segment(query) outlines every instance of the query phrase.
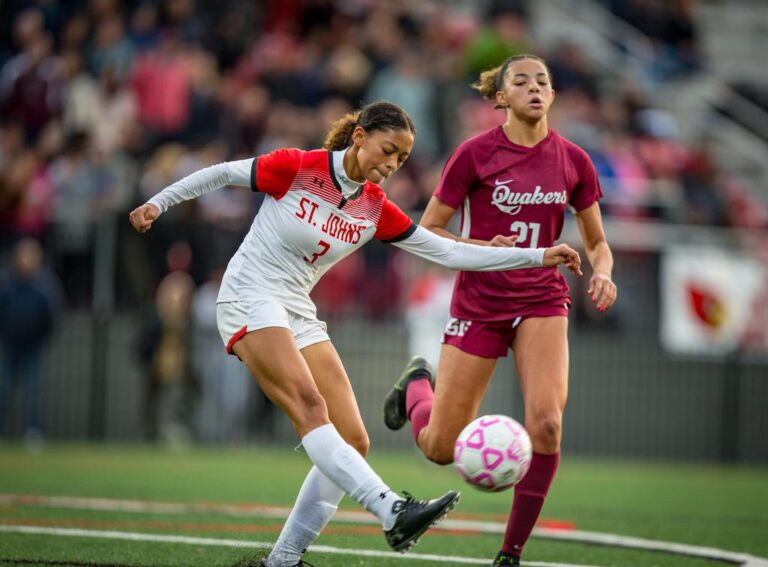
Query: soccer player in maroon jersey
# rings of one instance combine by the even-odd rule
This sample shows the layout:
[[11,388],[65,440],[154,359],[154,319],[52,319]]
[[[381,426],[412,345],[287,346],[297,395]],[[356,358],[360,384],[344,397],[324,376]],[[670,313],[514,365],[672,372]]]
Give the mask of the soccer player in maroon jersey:
[[[540,512],[559,463],[562,420],[568,389],[567,316],[570,304],[569,289],[562,275],[555,269],[526,269],[502,272],[460,272],[457,276],[435,386],[428,361],[414,356],[388,396],[383,411],[388,428],[399,429],[410,420],[414,440],[427,458],[441,465],[453,462],[454,443],[462,429],[474,419],[500,356],[512,349],[525,405],[525,426],[531,437],[534,452],[529,472],[517,486],[502,546],[493,564],[504,566],[519,565],[520,555]],[[494,246],[551,247],[560,235],[567,207],[573,209],[592,272],[587,293],[600,312],[612,307],[618,292],[611,277],[613,258],[604,233],[598,201],[602,194],[593,163],[584,151],[547,126],[547,113],[555,97],[549,69],[543,60],[531,54],[511,57],[498,67],[482,73],[474,87],[497,108],[506,110],[506,123],[462,143],[447,162],[440,182],[421,219],[421,225],[440,235],[462,242],[490,241]],[[461,237],[449,233],[445,227],[457,209],[461,209]]]
[[329,133],[323,150],[281,149],[256,158],[218,164],[199,171],[173,184],[130,213],[130,221],[138,232],[146,232],[161,213],[171,206],[227,185],[247,186],[266,194],[263,204],[240,248],[229,262],[217,301],[217,322],[226,349],[239,357],[271,400],[288,414],[314,467],[308,473],[288,520],[270,555],[259,564],[268,567],[303,566],[302,555],[331,518],[345,492],[380,519],[389,545],[397,551],[406,551],[454,506],[460,495],[452,490],[437,499],[421,501],[395,495],[365,461],[369,441],[347,373],[308,294],[320,277],[336,263],[375,238],[452,269],[500,270],[565,265],[580,275],[580,255],[564,244],[547,248],[497,248],[457,242],[417,226],[387,197],[378,184],[397,171],[408,157],[414,142],[415,131],[410,117],[398,106],[380,101],[340,120]]

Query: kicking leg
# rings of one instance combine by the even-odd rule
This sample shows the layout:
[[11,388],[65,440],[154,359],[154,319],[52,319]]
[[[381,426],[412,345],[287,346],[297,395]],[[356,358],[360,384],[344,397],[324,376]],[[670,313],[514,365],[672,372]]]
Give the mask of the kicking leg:
[[[318,467],[312,467],[303,484],[293,508],[274,547],[265,562],[266,567],[296,566],[307,548],[315,541],[336,511],[344,491],[319,471]],[[330,342],[325,341],[305,347],[301,352],[309,367],[316,384],[328,407],[329,417],[343,439],[365,457],[369,447],[369,441],[350,382],[336,351]]]
[[247,366],[267,396],[287,413],[302,440],[302,444],[310,458],[322,473],[379,518],[387,530],[394,520],[389,509],[396,498],[390,495],[389,507],[381,504],[379,494],[391,492],[353,447],[344,441],[330,421],[327,405],[315,382],[308,365],[297,349],[291,331],[281,327],[271,327],[248,333],[234,345],[234,351]]
[[291,331],[282,327],[270,327],[248,333],[235,343],[233,350],[246,365],[267,396],[287,413],[302,440],[302,444],[309,457],[322,473],[367,509],[377,516],[382,523],[388,542],[392,548],[399,551],[409,549],[430,526],[444,516],[458,502],[459,494],[455,492],[446,493],[443,497],[426,502],[418,502],[410,498],[397,498],[355,449],[344,441],[330,421],[326,403],[313,378],[307,363],[298,351]]

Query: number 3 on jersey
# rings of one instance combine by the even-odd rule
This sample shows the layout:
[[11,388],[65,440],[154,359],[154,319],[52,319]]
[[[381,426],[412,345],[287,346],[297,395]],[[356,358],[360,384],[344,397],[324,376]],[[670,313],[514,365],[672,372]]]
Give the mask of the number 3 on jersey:
[[540,231],[540,223],[527,223],[520,221],[513,222],[510,227],[510,232],[519,234],[516,243],[521,244],[525,242],[528,238],[529,228],[531,233],[530,237],[529,248],[537,248]]
[[327,253],[330,248],[330,244],[322,240],[317,242],[321,249],[319,252],[314,252],[311,259],[309,259],[305,255],[303,259],[310,264],[314,264],[317,259]]

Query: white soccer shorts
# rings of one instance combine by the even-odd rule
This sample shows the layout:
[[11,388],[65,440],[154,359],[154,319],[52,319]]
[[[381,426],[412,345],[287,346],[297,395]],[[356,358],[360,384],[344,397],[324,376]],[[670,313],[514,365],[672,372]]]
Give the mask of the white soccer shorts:
[[297,347],[300,350],[313,344],[329,340],[325,322],[300,316],[286,310],[277,300],[270,298],[253,298],[246,300],[221,303],[217,304],[217,323],[219,331],[228,353],[233,354],[232,346],[247,333],[253,331],[269,327],[283,327],[291,330],[295,338]]

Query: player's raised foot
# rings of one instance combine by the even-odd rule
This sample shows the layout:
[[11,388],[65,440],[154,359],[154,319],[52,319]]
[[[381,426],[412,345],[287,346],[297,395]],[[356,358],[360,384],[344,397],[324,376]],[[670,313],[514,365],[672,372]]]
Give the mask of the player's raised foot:
[[387,396],[384,403],[384,421],[387,427],[392,430],[398,430],[402,428],[407,421],[406,408],[406,392],[408,384],[417,379],[427,378],[434,390],[434,380],[431,365],[427,360],[420,356],[415,356],[410,359],[401,375]]
[[393,505],[392,511],[397,514],[394,526],[389,530],[385,530],[385,538],[394,551],[406,552],[418,542],[419,537],[431,527],[440,522],[450,510],[454,508],[460,498],[460,492],[450,491],[441,497],[431,500],[416,500],[407,492],[403,492],[405,499],[396,501]]
[[493,563],[492,562],[492,567],[520,567],[520,558],[509,554],[502,551],[500,551],[497,555]]

